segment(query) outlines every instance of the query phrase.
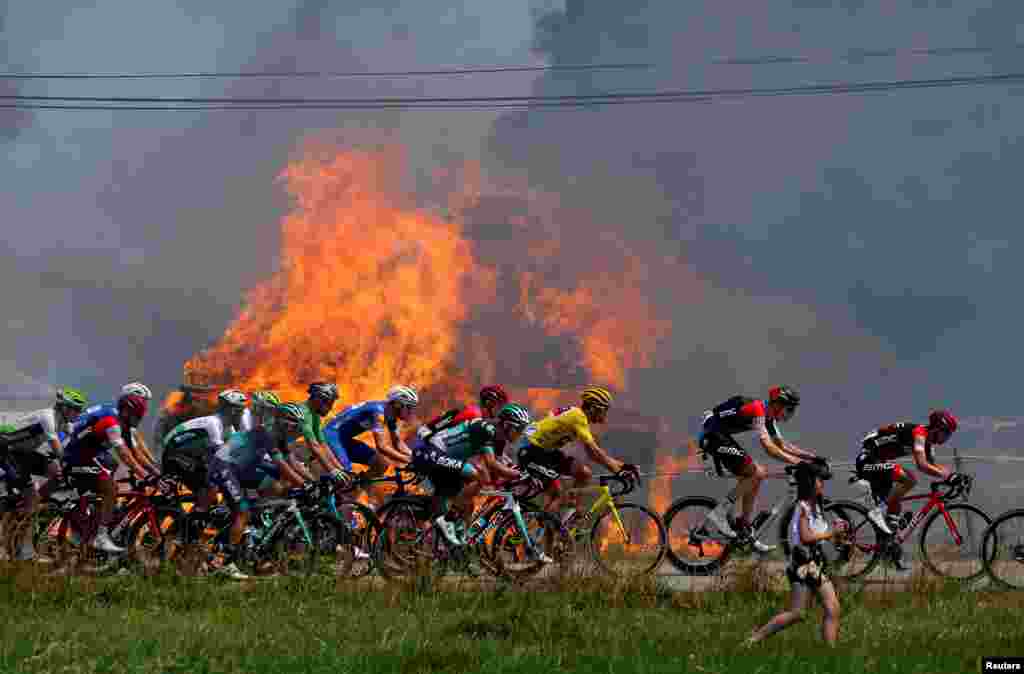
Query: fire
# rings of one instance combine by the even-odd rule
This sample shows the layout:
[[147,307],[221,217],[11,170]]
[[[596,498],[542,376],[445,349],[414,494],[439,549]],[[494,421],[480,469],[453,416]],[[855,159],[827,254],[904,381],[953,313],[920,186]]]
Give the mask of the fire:
[[[644,298],[645,267],[618,239],[586,236],[593,226],[577,213],[570,219],[554,207],[555,199],[523,188],[491,185],[477,165],[433,172],[443,209],[415,203],[400,188],[407,169],[399,150],[325,150],[316,146],[287,166],[280,177],[295,206],[281,222],[281,269],[248,293],[244,307],[220,341],[185,364],[193,381],[274,390],[285,399],[303,399],[308,382],[319,379],[337,382],[344,404],[380,396],[393,384],[404,383],[420,388],[426,413],[473,396],[480,383],[503,380],[511,371],[526,380],[562,382],[566,372],[577,372],[574,381],[592,381],[620,391],[628,387],[629,368],[650,365],[654,348],[670,327]],[[490,213],[510,240],[492,250],[464,234],[475,213],[492,193],[516,212]],[[538,366],[531,338],[558,339],[561,348]],[[572,226],[587,245],[562,246],[559,240]],[[517,289],[513,296],[496,293],[497,284]],[[475,319],[479,315],[497,317],[497,321]]]

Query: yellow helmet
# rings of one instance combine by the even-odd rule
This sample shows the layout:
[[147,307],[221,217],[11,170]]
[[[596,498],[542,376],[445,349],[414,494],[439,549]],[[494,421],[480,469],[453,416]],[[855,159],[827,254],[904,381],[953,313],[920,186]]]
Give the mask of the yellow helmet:
[[589,404],[593,406],[604,408],[609,408],[613,397],[607,389],[600,387],[588,387],[582,392],[581,399],[584,404]]

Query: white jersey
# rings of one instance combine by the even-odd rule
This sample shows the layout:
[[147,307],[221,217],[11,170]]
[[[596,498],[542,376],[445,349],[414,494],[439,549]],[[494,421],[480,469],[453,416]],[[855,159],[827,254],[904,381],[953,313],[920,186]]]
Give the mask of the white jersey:
[[802,512],[808,513],[808,523],[809,527],[813,533],[824,533],[829,530],[829,526],[820,507],[816,505],[812,507],[803,501],[798,501],[798,507],[794,508],[794,512],[789,527],[789,542],[791,546],[804,545],[800,535],[800,517]]
[[224,423],[219,415],[214,414],[195,418],[180,424],[173,429],[164,440],[165,451],[172,448],[181,449],[206,449],[214,451],[225,443],[226,434]]
[[54,408],[46,408],[25,414],[9,425],[14,429],[3,437],[8,450],[18,452],[37,452],[48,455],[51,453],[50,442],[54,440],[59,441],[58,431],[67,432],[70,425],[65,423],[59,429]]

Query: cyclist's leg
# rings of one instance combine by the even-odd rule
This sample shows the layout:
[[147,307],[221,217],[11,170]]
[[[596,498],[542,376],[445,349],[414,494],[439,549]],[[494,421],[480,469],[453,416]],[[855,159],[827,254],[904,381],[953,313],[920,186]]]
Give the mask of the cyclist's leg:
[[561,503],[561,488],[558,468],[552,462],[548,452],[525,441],[518,451],[518,461],[520,468],[543,483],[545,488],[545,502],[544,507],[545,511],[557,514]]
[[[558,473],[565,475],[571,475],[574,480],[573,485],[575,489],[581,489],[587,487],[591,482],[593,475],[592,471],[587,464],[563,453],[558,451],[555,458],[558,462]],[[577,492],[568,497],[577,517],[583,517],[583,504],[582,493]]]
[[741,527],[748,527],[753,520],[753,515],[757,497],[762,483],[766,476],[766,471],[763,466],[753,461],[748,455],[743,465],[737,469],[736,474],[738,478],[737,493],[737,499],[740,507],[740,511],[737,517],[737,524]]
[[210,463],[210,487],[220,489],[226,504],[232,512],[232,525],[229,532],[229,544],[226,550],[225,566],[236,563],[243,533],[249,521],[249,503],[245,495],[240,476],[233,465],[221,461],[214,457]]
[[902,510],[902,498],[908,494],[917,484],[917,480],[912,471],[905,469],[898,464],[894,464],[890,474],[891,478],[892,486],[890,494],[888,498],[888,514],[895,516],[899,515]]
[[717,432],[706,432],[703,438],[703,447],[706,454],[712,457],[716,464],[726,469],[738,479],[736,490],[737,505],[740,509],[740,513],[733,513],[738,519],[748,521],[752,519],[753,509],[760,483],[764,476],[764,469],[754,462],[748,453],[728,434]]
[[[379,477],[385,473],[389,464],[373,447],[359,440],[349,439],[342,443],[343,449],[347,457],[342,462],[346,469],[351,472],[353,464],[368,466],[364,477],[371,478]],[[372,503],[379,504],[383,502],[384,498],[381,486],[373,485],[366,489],[367,496]]]

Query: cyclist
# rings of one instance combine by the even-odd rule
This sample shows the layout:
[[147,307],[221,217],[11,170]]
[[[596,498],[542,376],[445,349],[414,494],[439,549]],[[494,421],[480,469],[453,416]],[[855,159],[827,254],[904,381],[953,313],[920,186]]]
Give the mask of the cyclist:
[[[750,537],[752,516],[760,486],[766,475],[766,469],[755,461],[732,436],[741,432],[756,431],[761,445],[769,455],[778,460],[791,464],[814,459],[816,454],[800,448],[783,438],[777,425],[791,419],[800,403],[800,395],[787,385],[770,388],[768,399],[763,400],[740,396],[734,396],[704,414],[703,428],[698,443],[705,457],[713,459],[716,472],[724,477],[723,466],[737,478],[737,500],[741,508],[739,516],[733,521],[729,511],[730,503],[726,499],[708,514],[708,518],[726,537],[746,540]],[[776,548],[754,539],[751,544],[759,552],[768,552]],[[738,531],[733,531],[734,522]]]
[[[450,499],[458,500],[466,484],[475,482],[490,483],[494,478],[517,479],[521,477],[520,472],[497,462],[496,457],[506,444],[515,442],[530,423],[530,415],[526,408],[516,404],[508,404],[501,409],[494,421],[479,418],[466,421],[438,432],[426,442],[417,444],[413,457],[413,467],[427,475],[435,487],[432,503],[431,518],[451,545],[464,545],[454,524],[455,513],[448,508]],[[463,524],[467,525],[473,509],[462,506]],[[478,456],[482,459],[476,467],[467,460]]]
[[260,429],[269,429],[276,413],[276,408],[282,404],[280,398],[273,392],[260,390],[252,393],[250,397],[251,407],[247,409],[243,416],[242,426],[241,430],[246,431]]
[[[301,436],[307,447],[309,458],[316,460],[326,474],[330,474],[335,479],[341,479],[344,473],[342,465],[329,448],[325,436],[322,420],[331,411],[339,396],[338,389],[335,384],[324,382],[313,382],[308,389],[308,399],[303,405],[307,413],[303,423]],[[307,467],[303,472],[309,472]],[[293,456],[298,463],[298,458]]]
[[[573,441],[580,442],[591,460],[605,466],[610,472],[627,477],[632,482],[639,482],[639,472],[636,466],[611,457],[596,441],[590,429],[591,424],[605,423],[612,399],[610,392],[604,388],[594,386],[583,389],[580,405],[563,408],[527,428],[520,442],[518,457],[519,465],[529,473],[543,482],[546,488],[546,509],[556,513],[561,503],[559,475],[571,475],[574,479],[574,486],[579,489],[589,484],[592,478],[592,471],[586,464],[564,453],[561,449]],[[578,493],[570,499],[576,516],[582,516],[581,504]]]
[[[874,524],[885,533],[890,535],[901,526],[900,515],[902,508],[902,498],[914,488],[917,482],[912,472],[901,467],[896,461],[911,454],[916,466],[926,474],[946,480],[955,475],[949,468],[935,462],[932,450],[933,445],[943,445],[959,427],[956,417],[948,411],[939,409],[930,413],[927,425],[902,422],[881,427],[865,436],[862,442],[862,450],[856,458],[856,475],[870,484],[876,505],[869,513],[869,517]],[[902,561],[902,553],[899,548],[894,548],[892,562],[897,569],[904,570],[910,568]],[[887,518],[882,517],[881,506],[883,502],[887,502]]]
[[243,490],[250,488],[265,491],[280,491],[277,481],[282,478],[292,486],[302,486],[307,481],[286,459],[287,441],[300,435],[307,412],[303,405],[291,403],[276,407],[272,414],[276,413],[275,434],[262,426],[234,434],[210,457],[210,483],[221,490],[233,516],[225,562],[218,572],[237,579],[248,577],[239,570],[236,562],[243,532],[248,525],[250,505]]
[[469,405],[463,408],[451,409],[419,427],[416,434],[420,440],[426,440],[436,432],[469,420],[480,418],[494,419],[498,411],[510,401],[504,388],[500,385],[489,385],[483,387],[479,393],[480,405]]
[[248,399],[244,392],[234,389],[226,389],[219,394],[216,412],[211,415],[199,417],[183,422],[170,431],[163,441],[164,452],[162,460],[164,473],[179,478],[196,497],[190,516],[193,526],[189,528],[190,543],[196,534],[204,529],[208,511],[213,497],[209,476],[209,457],[223,447],[231,430],[239,424]]
[[[0,425],[0,454],[3,463],[8,465],[10,474],[6,476],[6,482],[26,494],[23,512],[30,513],[37,508],[40,497],[47,499],[60,475],[60,461],[63,451],[60,435],[65,435],[87,404],[87,397],[81,392],[72,388],[57,389],[54,406],[25,414],[11,424]],[[19,549],[19,559],[31,559],[35,557],[30,535]],[[48,481],[37,491],[32,476],[45,476]]]
[[108,526],[113,512],[115,492],[112,476],[120,461],[124,460],[135,474],[143,477],[148,473],[134,454],[132,429],[137,427],[146,414],[152,395],[148,387],[140,383],[133,383],[123,386],[116,403],[89,406],[78,417],[69,431],[69,440],[64,448],[64,458],[74,487],[80,492],[94,491],[100,496],[99,527],[92,544],[96,549],[113,554],[121,553],[124,549],[114,544],[109,535]]
[[[345,471],[351,472],[353,463],[368,466],[367,477],[382,475],[390,462],[399,465],[408,464],[412,459],[412,452],[398,434],[398,421],[407,421],[419,403],[418,393],[410,386],[396,385],[389,390],[385,400],[369,401],[350,406],[337,415],[324,429],[324,435],[334,458]],[[371,432],[375,448],[356,438],[367,432]]]

